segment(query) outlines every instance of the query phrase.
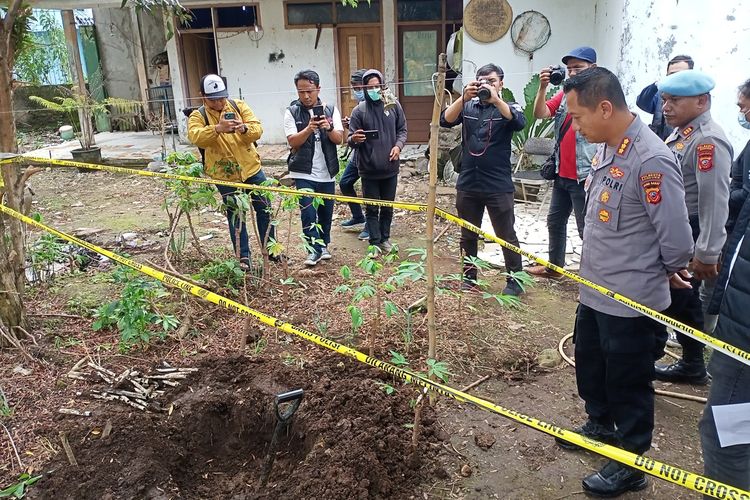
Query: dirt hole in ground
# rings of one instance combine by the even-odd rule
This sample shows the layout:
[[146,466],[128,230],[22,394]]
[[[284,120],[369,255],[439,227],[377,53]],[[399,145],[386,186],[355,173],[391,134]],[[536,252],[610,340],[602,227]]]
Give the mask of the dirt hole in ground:
[[[88,421],[61,419],[51,434],[65,429],[79,465],[70,467],[63,452],[45,469],[49,471],[30,493],[29,498],[165,499],[172,498],[225,498],[374,498],[407,497],[416,492],[439,471],[436,458],[442,440],[448,440],[428,406],[423,409],[421,441],[416,451],[410,446],[414,413],[409,403],[417,394],[415,387],[397,384],[388,375],[340,356],[328,355],[306,364],[290,366],[274,360],[268,361],[239,358],[203,361],[200,370],[167,395],[166,409],[174,405],[172,415],[141,413],[110,404],[99,407]],[[266,487],[260,488],[260,480],[276,423],[273,401],[276,394],[300,388],[305,391],[302,403],[278,441],[274,462]],[[106,438],[98,437],[108,418],[112,421],[112,434]],[[388,396],[382,389],[384,383],[396,385],[396,392]]]

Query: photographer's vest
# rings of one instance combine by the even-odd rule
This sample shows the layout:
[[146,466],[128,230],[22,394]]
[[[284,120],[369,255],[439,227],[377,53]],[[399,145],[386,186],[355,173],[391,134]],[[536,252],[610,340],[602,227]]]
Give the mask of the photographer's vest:
[[[290,172],[296,172],[306,174],[312,174],[312,165],[315,149],[316,135],[320,135],[321,141],[321,145],[328,171],[331,177],[335,177],[339,170],[339,164],[337,154],[337,146],[328,137],[326,133],[320,133],[317,131],[311,134],[300,148],[292,151],[287,160],[288,168]],[[310,117],[309,110],[305,108],[298,101],[287,108],[294,119],[298,133],[306,128],[309,123]],[[325,105],[324,110],[325,118],[332,118],[334,109],[332,105]]]

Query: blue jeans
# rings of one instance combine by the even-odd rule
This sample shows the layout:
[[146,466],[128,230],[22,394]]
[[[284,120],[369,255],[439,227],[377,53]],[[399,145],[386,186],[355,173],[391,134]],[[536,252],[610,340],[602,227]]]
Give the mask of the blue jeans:
[[[709,365],[712,380],[709,395],[699,426],[703,455],[705,476],[745,490],[750,489],[750,445],[743,444],[721,447],[718,437],[712,406],[750,402],[750,367],[718,351],[713,351]],[[728,319],[721,317],[717,326],[717,337],[721,335],[722,320]]]
[[583,183],[576,180],[559,177],[554,180],[547,222],[549,234],[549,262],[561,267],[565,266],[565,258],[567,235],[567,223],[571,213],[574,212],[579,236],[583,238],[585,207],[585,192],[583,188]]
[[[270,215],[268,211],[269,205],[266,200],[259,194],[251,194],[249,190],[241,190],[244,192],[250,194],[255,215],[259,234],[262,240],[265,238],[266,233],[269,229],[270,221]],[[236,224],[238,217],[237,213],[232,207],[233,204],[228,204],[227,200],[230,195],[237,193],[236,189],[230,186],[216,185],[217,188],[221,195],[226,212],[229,228],[230,236],[235,254],[237,250],[236,231]],[[250,259],[250,251],[247,230],[244,215],[240,221],[239,234],[239,253],[241,259]],[[259,185],[267,179],[262,171],[259,172],[245,180],[244,183]],[[275,232],[273,226],[271,226],[268,238],[275,238]]]
[[[330,243],[330,234],[335,200],[329,199],[324,199],[316,209],[313,205],[313,197],[307,196],[302,196],[299,201],[303,231],[306,241],[316,252],[320,252],[322,248]],[[310,189],[318,193],[329,194],[335,194],[335,181],[329,182],[318,182],[302,179],[295,179],[295,185],[297,189]]]
[[[339,185],[341,190],[341,193],[346,196],[356,197],[357,194],[354,188],[354,185],[360,177],[356,164],[354,161],[355,154],[352,154],[352,159],[350,159],[340,179]],[[348,203],[350,209],[352,214],[352,219],[356,222],[365,222],[365,219],[361,205],[356,203]]]

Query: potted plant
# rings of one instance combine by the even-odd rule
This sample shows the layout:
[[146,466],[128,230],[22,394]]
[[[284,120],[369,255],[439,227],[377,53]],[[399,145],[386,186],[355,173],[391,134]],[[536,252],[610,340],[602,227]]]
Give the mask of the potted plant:
[[141,106],[139,102],[120,98],[107,98],[100,101],[93,99],[89,93],[82,95],[74,92],[71,96],[61,96],[48,100],[38,96],[29,96],[30,100],[49,110],[67,114],[81,147],[71,151],[74,160],[89,163],[101,163],[101,149],[95,145],[94,130],[92,119],[94,115],[109,114],[109,107],[113,107],[124,113],[132,112]]

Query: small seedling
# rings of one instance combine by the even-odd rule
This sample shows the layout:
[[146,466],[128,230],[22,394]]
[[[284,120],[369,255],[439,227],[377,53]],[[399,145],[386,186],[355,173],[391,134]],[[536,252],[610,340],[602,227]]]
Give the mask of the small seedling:
[[6,498],[21,499],[25,496],[27,488],[35,484],[42,476],[40,475],[32,477],[29,473],[22,473],[15,483],[0,491],[0,499]]
[[444,383],[448,383],[448,377],[453,374],[449,371],[447,363],[438,361],[434,359],[427,359],[428,371],[428,377],[436,377],[443,381]]
[[4,393],[0,387],[0,417],[11,417],[13,414],[13,409],[10,405]]
[[405,357],[400,353],[396,351],[389,351],[392,356],[390,362],[394,365],[400,367],[408,366],[409,363]]
[[378,384],[381,388],[387,395],[391,395],[395,393],[396,389],[391,385],[386,383],[378,382]]

